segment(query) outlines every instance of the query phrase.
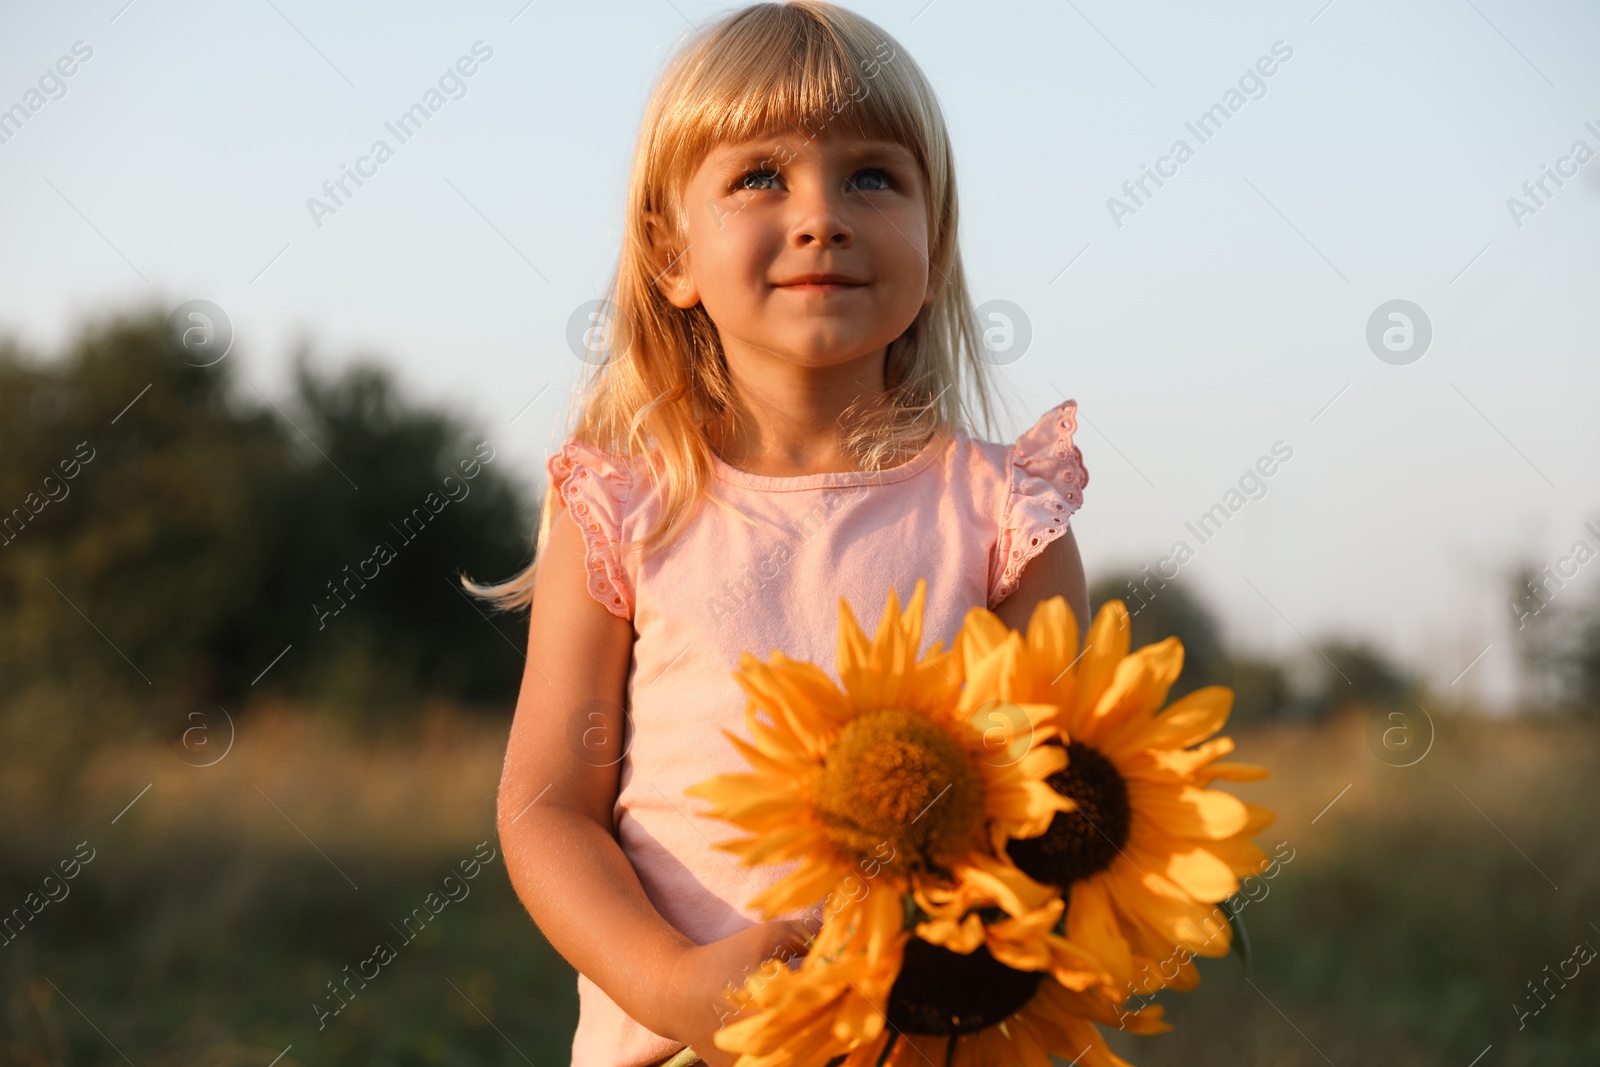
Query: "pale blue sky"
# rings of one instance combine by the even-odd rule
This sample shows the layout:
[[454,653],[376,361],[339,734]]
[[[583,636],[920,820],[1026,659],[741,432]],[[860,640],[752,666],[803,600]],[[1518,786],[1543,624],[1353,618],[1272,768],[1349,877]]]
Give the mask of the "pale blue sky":
[[[1075,526],[1091,574],[1164,555],[1195,519],[1281,438],[1295,454],[1180,574],[1219,609],[1234,640],[1289,652],[1336,630],[1371,635],[1444,686],[1489,646],[1455,688],[1498,700],[1509,691],[1509,610],[1498,573],[1517,554],[1552,563],[1600,516],[1597,337],[1600,326],[1600,159],[1586,164],[1518,227],[1505,202],[1583,141],[1600,151],[1600,10],[1578,3],[1441,0],[1398,7],[1354,0],[1188,5],[911,3],[851,3],[893,35],[935,83],[957,145],[964,253],[976,299],[1012,300],[1032,319],[1032,348],[1000,373],[1013,418],[997,436],[1007,440],[1065,393],[1081,402],[1081,444],[1092,479]],[[243,380],[281,394],[293,340],[309,335],[327,363],[380,353],[411,387],[472,412],[531,480],[540,479],[578,366],[563,340],[569,314],[601,292],[615,261],[627,168],[646,92],[681,32],[726,8],[680,0],[592,6],[518,1],[441,5],[112,0],[0,10],[0,109],[16,104],[78,40],[94,52],[0,149],[0,194],[7,209],[0,277],[0,329],[53,351],[84,317],[136,303],[212,299],[231,314]],[[319,229],[305,201],[387,132],[383,130],[480,39],[494,51],[451,100]],[[1381,363],[1365,344],[1368,316],[1392,298],[1418,303],[1434,325],[1430,350],[1409,366]],[[1294,53],[1206,144],[1184,130],[1280,40]],[[1134,215],[1115,225],[1106,202],[1182,137],[1197,151]],[[1560,594],[1593,593],[1599,562]]]

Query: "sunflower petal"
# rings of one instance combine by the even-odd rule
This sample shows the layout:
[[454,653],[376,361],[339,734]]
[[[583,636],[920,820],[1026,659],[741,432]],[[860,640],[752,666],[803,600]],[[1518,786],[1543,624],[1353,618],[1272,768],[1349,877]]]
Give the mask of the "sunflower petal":
[[1106,689],[1110,684],[1118,665],[1127,655],[1131,640],[1131,628],[1125,606],[1120,600],[1112,600],[1102,606],[1091,625],[1083,653],[1077,666],[1078,688],[1074,709],[1067,728],[1069,736],[1077,739]]
[[1114,759],[1131,750],[1146,748],[1159,749],[1164,748],[1183,749],[1202,742],[1222,728],[1232,707],[1233,695],[1232,690],[1222,686],[1207,686],[1187,694],[1151,720],[1145,729],[1124,739],[1114,752],[1107,748],[1106,754]]
[[1027,626],[1027,645],[1030,656],[1043,663],[1069,664],[1077,658],[1079,647],[1078,624],[1063,595],[1038,601],[1034,608]]
[[1235,762],[1214,763],[1196,776],[1208,779],[1221,779],[1235,781],[1256,781],[1269,777],[1270,772],[1267,768],[1255,765]]
[[966,613],[958,638],[965,665],[964,670],[969,675],[977,662],[992,652],[1008,638],[1010,630],[996,614],[982,607],[973,607]]
[[1055,888],[1036,882],[1012,864],[989,857],[980,852],[974,852],[952,872],[959,878],[978,887],[1006,912],[1014,916],[1025,914],[1041,906],[1058,892]]
[[1211,840],[1226,838],[1238,833],[1248,825],[1250,814],[1243,802],[1224,792],[1187,786],[1174,787],[1133,779],[1126,784],[1134,810],[1164,832],[1178,838]]
[[1237,879],[1226,863],[1206,848],[1197,846],[1181,851],[1175,851],[1168,858],[1162,873],[1197,900],[1208,903],[1216,903],[1235,893],[1239,888]]
[[1109,753],[1123,751],[1122,740],[1142,733],[1145,724],[1165,702],[1167,694],[1181,672],[1184,654],[1182,644],[1174,636],[1142,648],[1122,660],[1117,666],[1111,682],[1094,706],[1090,720],[1081,726],[1077,738]]
[[1104,965],[1118,984],[1129,982],[1132,976],[1130,948],[1119,927],[1106,890],[1106,879],[1095,876],[1072,884],[1067,915],[1067,936],[1074,942],[1082,946]]

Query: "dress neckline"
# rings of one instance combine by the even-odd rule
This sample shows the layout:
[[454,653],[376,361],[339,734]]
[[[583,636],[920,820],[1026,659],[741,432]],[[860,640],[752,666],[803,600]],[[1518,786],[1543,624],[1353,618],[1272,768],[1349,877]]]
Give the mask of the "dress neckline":
[[734,467],[712,451],[711,457],[715,472],[721,480],[755,490],[779,492],[813,489],[888,484],[912,477],[950,449],[960,431],[945,432],[941,430],[936,432],[918,453],[906,462],[893,467],[876,470],[829,472],[788,476],[760,475]]

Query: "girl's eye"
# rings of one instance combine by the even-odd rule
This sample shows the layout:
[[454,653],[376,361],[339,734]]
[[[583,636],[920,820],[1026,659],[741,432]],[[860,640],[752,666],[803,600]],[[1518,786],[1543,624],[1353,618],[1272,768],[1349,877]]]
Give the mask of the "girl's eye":
[[752,178],[759,182],[769,181],[778,177],[777,171],[770,169],[754,169],[748,171],[735,182],[734,188],[737,190],[755,188],[766,188],[762,186],[752,186],[750,183]]
[[[874,191],[892,188],[893,184],[889,174],[884,170],[877,168],[868,168],[858,172],[857,177],[865,175],[869,177],[869,184],[865,191]],[[882,186],[870,185],[871,180],[882,181]],[[852,187],[861,188],[858,183],[852,180]]]

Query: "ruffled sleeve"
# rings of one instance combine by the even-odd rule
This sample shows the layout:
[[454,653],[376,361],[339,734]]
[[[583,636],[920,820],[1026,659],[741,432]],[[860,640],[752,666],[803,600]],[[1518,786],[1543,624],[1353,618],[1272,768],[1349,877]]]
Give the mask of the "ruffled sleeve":
[[998,536],[990,573],[990,605],[991,609],[1015,591],[1024,567],[1068,527],[1071,515],[1082,505],[1082,491],[1088,480],[1080,449],[1075,444],[1077,401],[1068,399],[1045,414],[1010,449],[1006,470],[1008,483],[1000,517]]
[[596,600],[618,616],[631,619],[634,605],[634,591],[631,576],[626,572],[618,545],[621,540],[622,516],[632,490],[633,476],[625,458],[570,437],[545,465],[565,509],[577,525],[583,538],[588,591]]

